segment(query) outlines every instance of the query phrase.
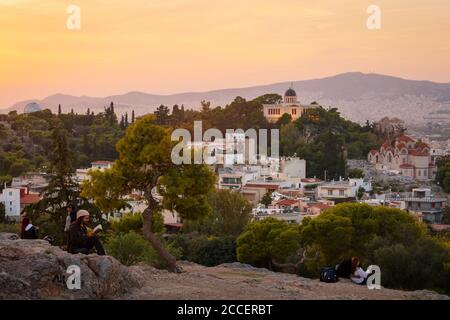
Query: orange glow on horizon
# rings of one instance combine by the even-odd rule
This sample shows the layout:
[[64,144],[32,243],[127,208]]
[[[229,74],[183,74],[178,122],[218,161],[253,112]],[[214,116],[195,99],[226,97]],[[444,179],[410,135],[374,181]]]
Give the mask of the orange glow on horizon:
[[[354,0],[299,1],[295,0],[249,0],[237,2],[226,0],[132,0],[128,1],[108,0],[0,0],[0,107],[6,107],[23,99],[40,98],[56,93],[99,96],[123,93],[134,90],[161,94],[188,91],[199,91],[323,77],[350,71],[372,72],[414,79],[450,82],[450,1],[436,0],[380,0],[376,3],[382,9],[382,28],[378,32],[366,29],[367,9],[372,1]],[[66,29],[67,7],[70,3],[81,7],[81,30]]]

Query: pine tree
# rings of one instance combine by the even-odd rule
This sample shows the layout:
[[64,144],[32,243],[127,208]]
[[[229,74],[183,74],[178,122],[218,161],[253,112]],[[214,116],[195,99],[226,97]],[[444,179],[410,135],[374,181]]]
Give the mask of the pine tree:
[[136,111],[132,110],[131,121],[132,125],[135,121],[135,112]]
[[83,136],[83,151],[86,155],[90,155],[91,151],[88,137],[87,133],[84,133]]
[[185,109],[183,104],[182,103],[180,114],[180,119],[181,121],[185,121]]
[[175,125],[180,122],[180,115],[181,111],[178,105],[176,104],[175,104],[172,109],[171,119],[171,123]]
[[61,104],[59,104],[58,107],[58,115],[61,115],[62,113]]
[[156,117],[156,119],[155,123],[159,125],[164,125],[168,124],[169,116],[169,109],[167,106],[161,105],[160,105],[154,113]]
[[125,129],[125,124],[124,117],[122,114],[121,118],[120,123],[119,125],[121,129]]
[[127,128],[129,124],[128,121],[128,114],[126,111],[125,116],[124,123],[124,127]]
[[49,183],[42,194],[42,199],[38,202],[25,208],[25,212],[45,231],[50,231],[57,243],[62,244],[64,239],[63,228],[66,217],[66,206],[71,203],[78,204],[91,207],[88,203],[80,197],[80,191],[79,186],[73,179],[75,172],[73,154],[69,149],[68,140],[68,134],[61,124],[57,124],[52,131],[52,149],[49,156],[50,164],[48,172],[50,179]]

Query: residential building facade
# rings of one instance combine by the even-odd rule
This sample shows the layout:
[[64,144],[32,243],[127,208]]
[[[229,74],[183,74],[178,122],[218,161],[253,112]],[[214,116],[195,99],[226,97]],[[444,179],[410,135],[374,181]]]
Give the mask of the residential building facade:
[[23,209],[28,205],[34,204],[40,200],[39,194],[34,193],[30,193],[28,188],[24,187],[14,188],[16,187],[5,187],[0,195],[0,202],[4,204],[6,217],[14,219],[18,219]]
[[404,202],[404,209],[410,212],[410,213],[418,215],[422,221],[426,221],[432,224],[437,224],[441,223],[443,210],[445,206],[446,202],[446,198],[442,197],[437,197],[431,194],[431,190],[427,188],[414,188],[411,193],[400,194],[392,195],[392,194],[388,196],[388,199],[401,202]]
[[318,198],[322,199],[326,199],[333,200],[337,202],[342,202],[355,200],[359,189],[363,188],[365,192],[369,192],[373,189],[370,181],[366,181],[362,179],[349,179],[345,181],[342,180],[338,181],[333,181],[319,185],[317,189]]

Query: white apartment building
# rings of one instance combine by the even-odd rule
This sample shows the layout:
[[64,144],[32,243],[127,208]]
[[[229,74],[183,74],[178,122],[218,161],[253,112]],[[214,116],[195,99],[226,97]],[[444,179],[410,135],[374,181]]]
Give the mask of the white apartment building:
[[345,181],[334,181],[326,183],[319,185],[318,190],[318,197],[324,199],[335,199],[337,200],[342,199],[355,198],[357,194],[359,188],[363,188],[367,192],[371,192],[372,188],[371,182],[360,179],[350,179]]
[[91,162],[91,168],[81,168],[76,170],[75,179],[78,183],[80,183],[85,180],[89,180],[89,171],[92,170],[103,170],[112,168],[113,162],[109,161],[93,161],[95,162]]
[[218,189],[230,189],[241,190],[244,185],[249,181],[257,179],[261,174],[261,166],[235,166],[233,167],[226,167],[218,169]]
[[102,170],[111,168],[113,164],[113,162],[112,161],[108,161],[100,160],[101,161],[97,161],[91,162],[91,169],[98,169]]
[[5,215],[9,218],[14,218],[18,219],[23,208],[28,205],[38,202],[40,199],[39,194],[34,193],[30,193],[26,187],[17,188],[11,187],[5,187],[0,195],[0,202],[4,204],[5,208]]
[[4,188],[1,194],[0,195],[0,202],[4,204],[5,208],[5,215],[8,217],[19,217],[20,215],[20,189],[18,188]]

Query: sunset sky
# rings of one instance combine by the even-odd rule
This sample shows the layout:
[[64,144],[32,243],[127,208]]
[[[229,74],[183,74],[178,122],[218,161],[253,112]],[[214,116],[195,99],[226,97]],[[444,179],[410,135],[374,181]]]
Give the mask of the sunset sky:
[[[450,82],[450,0],[240,0],[70,0],[0,0],[0,107],[6,107],[21,100],[33,98],[41,99],[50,94],[61,93],[80,95],[103,96],[134,91],[163,94],[188,91],[199,91],[323,77],[350,71],[374,72],[414,79]],[[367,30],[367,7],[372,4],[380,5],[382,12],[382,30]],[[67,8],[71,3],[81,7],[81,30],[71,31],[66,28]]]

